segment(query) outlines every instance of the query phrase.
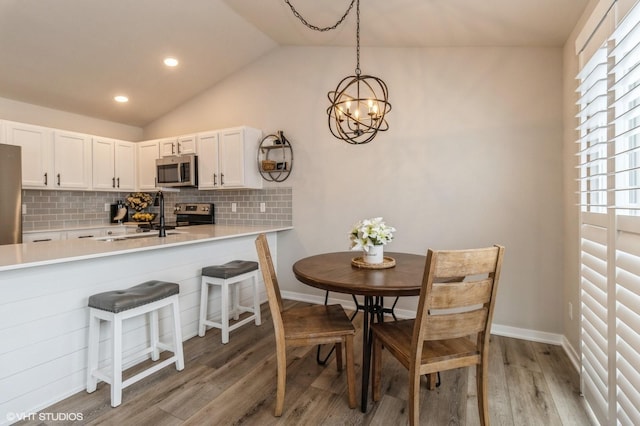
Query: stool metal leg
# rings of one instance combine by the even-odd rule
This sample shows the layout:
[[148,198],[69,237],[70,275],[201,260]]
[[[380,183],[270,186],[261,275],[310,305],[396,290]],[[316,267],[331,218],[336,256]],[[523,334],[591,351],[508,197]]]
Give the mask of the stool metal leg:
[[200,306],[199,321],[198,334],[201,338],[205,336],[206,327],[205,323],[207,314],[208,294],[209,285],[203,279],[201,285],[201,295]]

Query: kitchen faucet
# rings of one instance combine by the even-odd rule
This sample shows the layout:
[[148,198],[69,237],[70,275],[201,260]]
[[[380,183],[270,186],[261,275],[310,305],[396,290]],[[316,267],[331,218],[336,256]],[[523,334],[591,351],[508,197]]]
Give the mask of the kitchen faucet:
[[158,237],[166,237],[165,219],[164,202],[164,196],[162,191],[160,189],[155,196],[154,205],[157,205],[158,199],[159,201],[160,213]]

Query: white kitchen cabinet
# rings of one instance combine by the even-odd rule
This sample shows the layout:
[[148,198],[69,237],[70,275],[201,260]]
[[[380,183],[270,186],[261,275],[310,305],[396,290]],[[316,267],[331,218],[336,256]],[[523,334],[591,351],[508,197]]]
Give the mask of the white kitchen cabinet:
[[54,188],[59,189],[88,189],[91,185],[91,137],[88,135],[70,132],[60,131],[54,131],[53,145],[54,157]]
[[160,143],[161,155],[163,157],[175,155],[192,154],[196,154],[197,152],[196,135],[185,135],[177,137],[162,139],[159,140]]
[[30,189],[39,189],[54,188],[53,163],[53,130],[48,128],[26,124],[6,121],[5,123],[5,140],[6,144],[21,146],[22,150],[22,178],[23,188]]
[[262,188],[262,179],[259,173],[256,163],[256,156],[258,146],[263,133],[259,130],[244,126],[236,128],[226,129],[219,132],[219,154],[220,188]]
[[235,128],[200,133],[197,138],[198,160],[199,189],[250,188],[262,188],[262,180],[256,165],[256,153],[262,134],[260,130],[244,126]]
[[198,189],[215,189],[220,187],[220,176],[218,151],[219,147],[219,133],[216,131],[200,133],[197,138],[197,148],[199,153],[198,158]]
[[156,188],[156,161],[160,156],[160,140],[152,140],[143,142],[137,143],[137,188],[140,190],[152,190]]
[[65,232],[51,231],[44,231],[42,232],[32,232],[23,234],[23,243],[41,242],[63,240],[66,234]]
[[115,189],[124,190],[135,190],[136,154],[136,148],[134,143],[124,141],[102,138],[93,138],[92,145],[92,171],[93,177],[92,181],[94,189],[100,189],[111,190]]
[[66,231],[66,239],[77,239],[94,238],[98,237],[103,236],[103,232],[101,228],[87,228],[89,229],[73,230]]

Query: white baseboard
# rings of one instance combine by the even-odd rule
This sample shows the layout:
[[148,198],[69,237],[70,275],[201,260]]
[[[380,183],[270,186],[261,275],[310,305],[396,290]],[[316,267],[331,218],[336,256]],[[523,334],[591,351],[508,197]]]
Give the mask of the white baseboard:
[[[579,372],[579,359],[577,354],[564,335],[497,324],[494,323],[491,330],[492,334],[542,343],[557,345],[562,346],[574,367]],[[324,297],[288,291],[282,291],[282,297],[286,299],[316,304],[324,304]],[[354,310],[355,306],[351,300],[336,299],[329,297],[328,303],[333,304],[341,304],[345,309]],[[415,317],[415,311],[403,309],[396,309],[395,313],[398,318],[411,318]]]

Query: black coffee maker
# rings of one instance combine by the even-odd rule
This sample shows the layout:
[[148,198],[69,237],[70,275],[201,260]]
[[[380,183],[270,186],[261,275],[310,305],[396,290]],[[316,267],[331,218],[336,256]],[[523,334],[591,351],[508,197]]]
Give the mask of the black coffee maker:
[[120,223],[128,221],[128,209],[122,201],[118,200],[116,204],[111,204],[110,209],[110,223]]

